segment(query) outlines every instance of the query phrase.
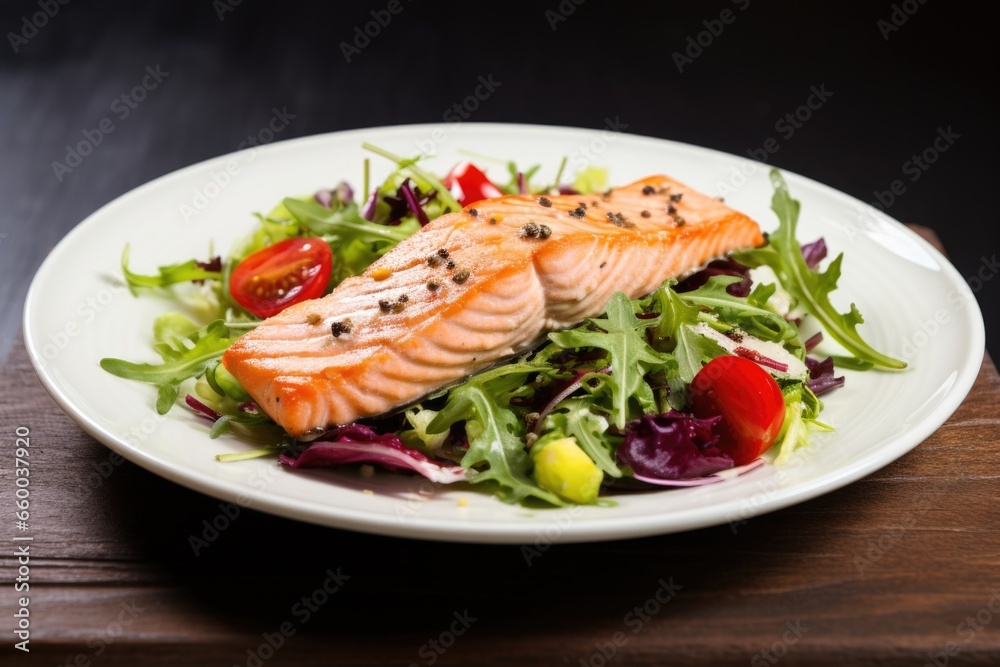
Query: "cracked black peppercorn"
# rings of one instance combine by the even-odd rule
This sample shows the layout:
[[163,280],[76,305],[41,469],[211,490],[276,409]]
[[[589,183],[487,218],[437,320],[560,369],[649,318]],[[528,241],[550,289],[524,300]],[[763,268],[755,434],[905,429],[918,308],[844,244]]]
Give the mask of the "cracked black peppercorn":
[[523,238],[534,238],[538,237],[539,229],[538,225],[533,222],[529,222],[520,228],[519,232],[519,236]]
[[350,319],[344,319],[346,320],[333,322],[331,326],[331,333],[334,338],[338,338],[343,334],[351,333],[352,324]]

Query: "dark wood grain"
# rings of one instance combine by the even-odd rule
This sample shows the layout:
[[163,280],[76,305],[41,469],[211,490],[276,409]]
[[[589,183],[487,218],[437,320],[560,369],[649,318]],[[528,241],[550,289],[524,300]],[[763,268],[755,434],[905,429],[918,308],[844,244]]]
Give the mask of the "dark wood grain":
[[[528,566],[518,546],[479,546],[396,540],[306,525],[246,510],[198,557],[187,538],[218,512],[218,501],[169,483],[113,455],[83,432],[52,403],[31,371],[23,348],[17,348],[2,373],[0,413],[4,442],[10,444],[16,425],[32,428],[32,491],[31,654],[15,652],[9,639],[0,650],[0,662],[23,665],[246,665],[253,651],[285,624],[296,631],[264,664],[319,665],[431,664],[429,642],[448,630],[457,612],[477,619],[434,664],[457,665],[601,665],[601,646],[620,665],[771,664],[761,651],[774,647],[782,665],[923,665],[954,641],[961,652],[947,660],[952,665],[1000,665],[1000,616],[987,608],[1000,609],[1000,454],[1000,377],[988,356],[972,393],[947,423],[914,451],[867,478],[821,498],[752,520],[734,531],[728,526],[654,538],[586,545],[554,545]],[[349,577],[305,622],[293,605],[322,585],[330,571]],[[5,460],[0,475],[3,508],[12,505],[12,469]],[[9,631],[15,595],[7,584],[1,590],[4,634]],[[668,604],[651,603],[663,582],[681,586]],[[7,582],[17,573],[9,545],[1,569]],[[780,644],[798,622],[802,637],[785,648]],[[647,603],[660,609],[643,620],[632,610]],[[980,631],[961,625],[979,613]]]

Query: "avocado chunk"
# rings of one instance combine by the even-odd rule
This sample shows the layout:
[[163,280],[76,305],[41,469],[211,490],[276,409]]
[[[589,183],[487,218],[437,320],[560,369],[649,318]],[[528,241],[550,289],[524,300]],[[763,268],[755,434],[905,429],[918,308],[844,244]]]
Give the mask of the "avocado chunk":
[[214,378],[219,387],[223,390],[228,397],[240,402],[248,401],[252,400],[250,394],[245,390],[237,379],[221,363],[216,367]]
[[596,500],[604,474],[578,445],[573,437],[564,437],[532,448],[531,454],[534,465],[533,477],[540,486],[570,501],[578,503],[591,503]]

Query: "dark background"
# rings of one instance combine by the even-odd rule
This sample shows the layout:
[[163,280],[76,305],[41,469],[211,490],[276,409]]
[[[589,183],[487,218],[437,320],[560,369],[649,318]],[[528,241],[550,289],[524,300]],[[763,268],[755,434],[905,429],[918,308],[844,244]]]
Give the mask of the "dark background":
[[[275,106],[297,114],[279,139],[365,126],[436,121],[475,87],[477,76],[491,74],[504,85],[469,119],[601,127],[606,117],[620,116],[632,133],[669,138],[740,154],[775,136],[775,122],[806,101],[811,86],[825,86],[834,96],[770,158],[772,164],[803,174],[870,202],[899,178],[908,188],[886,212],[897,219],[935,228],[963,276],[990,275],[977,296],[986,313],[991,350],[997,355],[998,279],[983,262],[997,252],[996,220],[990,200],[995,190],[997,131],[994,97],[997,59],[993,20],[971,6],[957,2],[906,3],[913,14],[885,40],[877,21],[892,19],[891,3],[767,3],[751,0],[692,3],[583,2],[553,28],[545,11],[559,11],[560,1],[531,3],[403,2],[403,11],[348,64],[339,46],[387,3],[241,3],[219,15],[223,1],[110,4],[73,0],[15,52],[7,36],[0,45],[0,349],[4,354],[19,331],[20,306],[28,281],[48,250],[73,226],[104,203],[151,179],[194,162],[228,152],[267,123]],[[158,64],[171,75],[76,169],[58,182],[50,165],[107,115],[110,102],[140,81],[146,66]],[[680,74],[671,56],[729,7],[736,19]],[[931,145],[939,128],[951,127],[961,138],[913,183],[902,164]],[[0,31],[21,33],[22,17],[40,11],[36,1],[6,1],[0,9]]]

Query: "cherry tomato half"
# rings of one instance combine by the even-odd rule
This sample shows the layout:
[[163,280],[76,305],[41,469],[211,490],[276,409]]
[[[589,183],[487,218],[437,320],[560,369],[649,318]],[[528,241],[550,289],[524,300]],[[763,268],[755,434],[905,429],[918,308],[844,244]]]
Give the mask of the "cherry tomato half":
[[322,296],[327,286],[332,268],[332,253],[329,246],[322,239],[297,237],[288,239],[254,252],[238,264],[232,273],[230,281],[230,292],[234,300],[247,311],[261,318],[269,317],[296,303]]
[[717,446],[731,457],[737,466],[749,463],[769,449],[778,436],[785,416],[785,403],[779,386],[771,375],[750,360],[734,356],[720,356],[707,363],[693,379],[689,390],[694,416],[704,418],[721,415],[722,419],[716,428],[720,440]]
[[463,207],[484,199],[499,197],[503,194],[486,176],[483,172],[470,162],[461,162],[455,166],[443,180],[443,184],[455,197]]

